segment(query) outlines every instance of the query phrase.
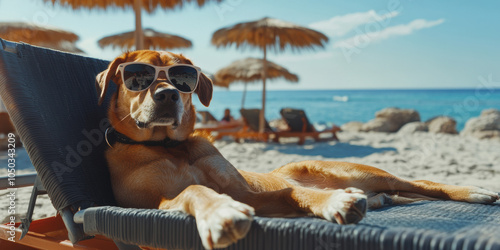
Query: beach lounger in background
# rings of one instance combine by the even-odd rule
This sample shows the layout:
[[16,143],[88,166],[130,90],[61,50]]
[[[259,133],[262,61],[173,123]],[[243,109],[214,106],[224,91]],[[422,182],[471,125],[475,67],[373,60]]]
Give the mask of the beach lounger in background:
[[338,140],[335,133],[340,130],[337,126],[323,131],[316,131],[313,125],[309,122],[305,113],[303,110],[286,108],[281,110],[281,114],[288,127],[288,130],[274,130],[269,124],[267,120],[265,122],[265,129],[264,133],[259,133],[259,121],[260,109],[241,109],[240,112],[245,125],[240,131],[224,132],[218,133],[215,137],[215,139],[219,139],[225,136],[231,136],[237,141],[244,139],[250,139],[260,141],[267,142],[271,139],[275,142],[279,142],[280,138],[284,138],[289,137],[298,138],[298,144],[300,145],[304,144],[306,138],[310,137],[318,141],[327,138],[320,138],[320,134],[331,133],[331,139]]
[[[38,175],[29,208],[36,209],[34,200],[43,186],[60,215],[34,221],[30,223],[29,217],[23,221],[23,230],[28,232],[20,241],[20,232],[16,231],[15,242],[8,240],[10,225],[0,225],[0,249],[117,249],[117,244],[123,249],[138,249],[132,245],[142,245],[156,248],[179,249],[203,249],[194,218],[179,212],[153,209],[117,208],[112,192],[104,152],[108,146],[104,141],[104,130],[110,125],[105,115],[111,94],[117,88],[110,83],[108,94],[102,106],[97,105],[97,95],[94,85],[96,74],[107,68],[109,62],[101,60],[44,49],[24,44],[8,43],[0,39],[0,96],[5,103],[13,123],[23,142]],[[271,218],[255,217],[248,235],[228,249],[285,250],[333,249],[339,250],[390,249],[500,249],[500,204],[489,205],[471,204],[448,201],[417,202],[403,206],[394,206],[368,212],[366,217],[357,225],[340,225],[316,218]],[[6,182],[8,177],[2,177],[0,181]]]
[[244,124],[240,130],[234,131],[228,131],[220,132],[215,135],[215,140],[220,139],[226,136],[234,137],[235,141],[239,141],[243,139],[247,139],[265,142],[268,142],[270,138],[274,138],[275,131],[271,128],[266,119],[265,124],[265,129],[263,133],[259,133],[259,119],[260,109],[240,109],[241,116]]
[[0,134],[6,135],[10,133],[15,133],[15,129],[9,116],[7,112],[0,112]]
[[8,134],[11,133],[16,133],[15,129],[9,116],[7,112],[0,112],[0,150],[5,150],[7,149],[8,139]]
[[327,138],[320,138],[320,134],[330,133],[333,140],[338,140],[336,133],[341,129],[335,126],[321,131],[317,131],[314,127],[309,121],[304,111],[300,109],[284,108],[280,111],[281,116],[288,126],[289,130],[276,133],[275,141],[278,141],[280,137],[299,137],[299,144],[304,144],[306,137],[312,137],[315,141],[319,141]]
[[227,132],[231,132],[238,131],[244,125],[240,122],[242,121],[237,120],[229,122],[223,122],[219,121],[208,111],[197,111],[198,115],[201,117],[200,121],[195,124],[195,130],[203,131],[206,132],[210,133],[215,132],[215,133],[223,131]]
[[197,112],[201,117],[201,121],[199,121],[203,124],[206,124],[214,122],[216,123],[219,121],[208,111],[197,111]]

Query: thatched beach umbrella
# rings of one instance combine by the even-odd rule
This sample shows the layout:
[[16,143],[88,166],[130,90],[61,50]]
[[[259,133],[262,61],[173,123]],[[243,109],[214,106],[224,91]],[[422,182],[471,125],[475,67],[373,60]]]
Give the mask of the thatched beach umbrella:
[[[144,29],[144,48],[147,49],[164,50],[178,48],[188,48],[192,47],[192,43],[188,40],[179,36],[158,32],[152,29]],[[134,47],[134,37],[135,33],[136,32],[132,31],[105,37],[98,41],[99,46],[102,48],[109,46],[113,48],[124,48],[129,50]]]
[[[264,60],[255,58],[247,58],[236,61],[216,72],[214,76],[214,84],[223,87],[229,87],[230,84],[234,82],[244,82],[244,90],[242,100],[242,109],[245,101],[247,83],[256,81],[262,79],[264,70]],[[285,68],[267,60],[266,77],[268,79],[284,78],[291,82],[298,82],[298,76],[290,72]]]
[[71,52],[82,53],[82,51],[76,47],[75,42],[79,39],[77,35],[71,32],[56,28],[36,25],[35,24],[20,22],[0,22],[0,38],[16,42],[23,42],[39,46]]
[[328,40],[326,36],[319,32],[281,20],[269,18],[264,18],[256,21],[241,23],[236,25],[218,30],[213,34],[212,43],[217,47],[226,47],[235,44],[237,48],[242,47],[254,47],[262,49],[264,54],[263,59],[263,72],[262,76],[263,86],[262,107],[260,115],[260,125],[259,130],[263,133],[265,117],[264,119],[266,91],[266,73],[267,49],[278,51],[282,51],[288,48],[294,50],[300,48],[308,48],[323,47]]
[[54,49],[62,51],[74,53],[79,54],[85,54],[85,52],[76,46],[76,44],[72,42],[66,41],[64,41],[58,44],[48,44],[44,43],[36,44],[39,46]]
[[[51,2],[54,4],[59,4],[63,6],[68,6],[74,9],[78,9],[82,8],[87,9],[98,9],[119,8],[123,9],[132,7],[135,14],[135,24],[136,28],[134,38],[135,36],[135,44],[136,49],[145,49],[142,27],[141,9],[150,13],[159,8],[164,9],[173,9],[176,7],[182,7],[184,3],[194,2],[194,0],[42,0],[46,2]],[[198,6],[201,7],[210,0],[196,0]],[[222,0],[211,0],[219,2]]]

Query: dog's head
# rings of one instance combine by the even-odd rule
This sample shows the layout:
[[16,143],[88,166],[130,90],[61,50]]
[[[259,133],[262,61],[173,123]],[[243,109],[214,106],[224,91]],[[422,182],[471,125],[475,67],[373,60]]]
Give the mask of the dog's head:
[[[184,93],[177,90],[169,81],[164,71],[160,71],[157,79],[148,89],[141,91],[131,91],[124,85],[120,72],[116,70],[120,64],[130,62],[138,62],[151,64],[157,66],[170,66],[176,64],[193,64],[190,60],[179,54],[164,52],[142,50],[140,51],[128,52],[123,54],[110,63],[109,67],[96,76],[96,86],[99,96],[99,105],[103,101],[111,80],[118,85],[117,91],[113,96],[110,103],[109,118],[114,128],[134,140],[140,141],[149,140],[162,140],[167,137],[176,140],[185,140],[193,130],[196,116],[191,100],[191,93]],[[208,106],[212,97],[212,81],[201,72],[198,80],[198,84],[194,92],[198,95],[199,99],[203,105]]]

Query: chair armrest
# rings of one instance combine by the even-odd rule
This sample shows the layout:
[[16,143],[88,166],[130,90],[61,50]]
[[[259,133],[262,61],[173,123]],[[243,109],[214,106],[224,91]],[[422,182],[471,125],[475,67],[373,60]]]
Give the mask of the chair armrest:
[[[418,202],[404,206],[389,207],[371,212],[357,225],[340,225],[316,218],[275,218],[255,217],[250,230],[246,237],[229,247],[231,249],[281,249],[285,250],[314,249],[385,249],[484,249],[500,249],[500,240],[497,236],[500,231],[500,202],[493,205],[471,204],[449,201]],[[156,209],[140,209],[113,207],[108,206],[88,208],[75,214],[74,220],[79,223],[83,222],[84,233],[93,235],[100,234],[117,241],[144,246],[172,249],[203,249],[194,218],[183,213]]]
[[103,235],[113,240],[136,245],[170,249],[203,249],[194,218],[185,214],[178,212],[155,209],[143,209],[125,208],[109,206],[103,206],[101,207],[94,207],[82,210],[76,213],[73,218],[76,224],[83,224],[83,228],[86,235]]

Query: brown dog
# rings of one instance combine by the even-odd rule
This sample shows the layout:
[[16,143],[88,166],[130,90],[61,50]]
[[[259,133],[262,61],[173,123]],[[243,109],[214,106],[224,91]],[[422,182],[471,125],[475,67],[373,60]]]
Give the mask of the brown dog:
[[[194,133],[195,111],[191,101],[193,91],[197,94],[202,104],[208,107],[212,96],[212,82],[198,70],[196,80],[192,81],[196,69],[188,67],[171,69],[132,64],[137,68],[125,68],[123,63],[138,62],[155,66],[192,65],[191,61],[183,56],[167,52],[136,51],[123,54],[114,60],[107,69],[97,76],[97,86],[101,103],[111,80],[118,85],[118,90],[112,97],[109,110],[109,118],[114,129],[106,135],[111,147],[106,153],[109,166],[114,194],[118,203],[125,207],[170,209],[182,211],[195,217],[202,242],[206,248],[225,247],[245,236],[249,229],[253,215],[286,217],[311,215],[342,224],[358,223],[363,217],[368,207],[375,208],[388,204],[403,204],[419,200],[432,200],[441,199],[482,203],[493,203],[499,198],[497,193],[474,187],[453,186],[426,181],[406,181],[374,167],[351,163],[337,162],[308,161],[288,164],[270,173],[261,174],[239,171],[232,166],[207,139]],[[183,86],[178,82],[187,79]]]

